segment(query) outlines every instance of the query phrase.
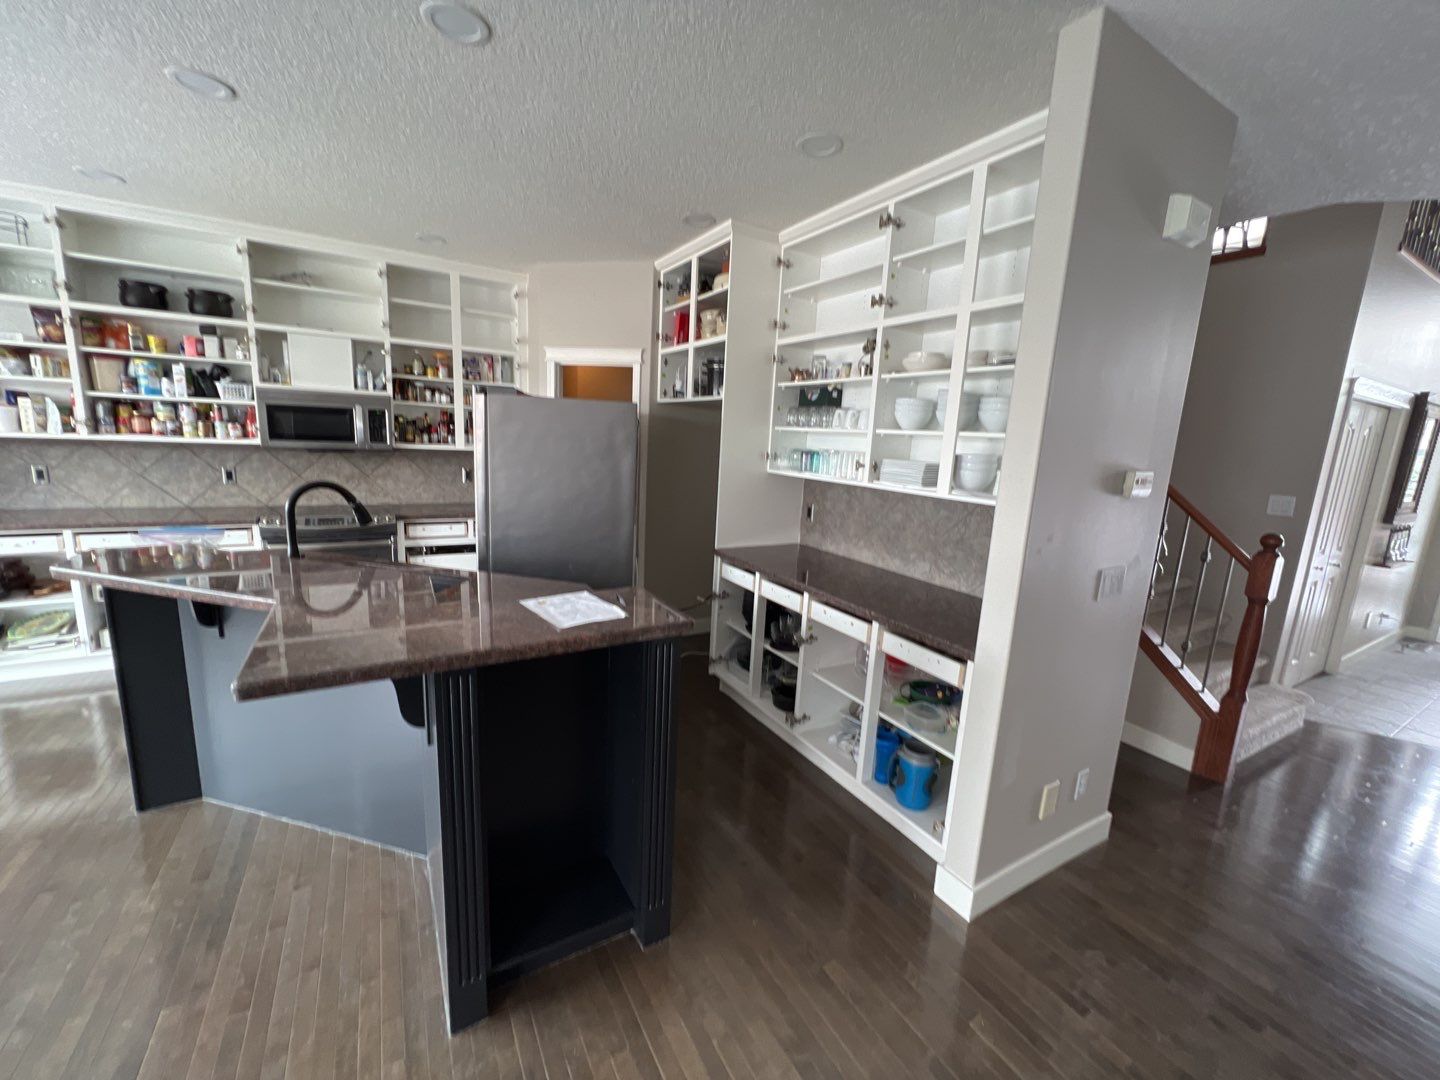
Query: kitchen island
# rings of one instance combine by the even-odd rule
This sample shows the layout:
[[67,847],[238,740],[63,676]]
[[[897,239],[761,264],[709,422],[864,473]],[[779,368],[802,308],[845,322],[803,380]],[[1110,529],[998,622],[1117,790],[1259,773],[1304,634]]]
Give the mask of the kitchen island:
[[675,750],[672,718],[677,639],[690,623],[640,588],[605,589],[598,594],[624,611],[618,619],[558,631],[520,601],[582,588],[573,583],[495,574],[460,574],[395,564],[181,545],[91,552],[54,568],[55,576],[103,586],[136,807],[142,811],[203,797],[408,850],[428,860],[450,1029],[457,1032],[488,1014],[492,986],[628,930],[645,946],[669,933]]

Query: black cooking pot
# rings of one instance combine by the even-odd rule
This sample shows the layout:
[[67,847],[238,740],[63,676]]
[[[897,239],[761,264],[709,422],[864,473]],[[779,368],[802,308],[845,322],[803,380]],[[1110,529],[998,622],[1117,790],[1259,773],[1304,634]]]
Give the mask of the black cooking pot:
[[167,288],[157,284],[134,280],[120,279],[118,285],[120,302],[123,306],[164,310],[168,308]]
[[200,315],[221,318],[233,318],[233,298],[228,294],[216,291],[203,289],[187,289],[186,294],[189,312]]

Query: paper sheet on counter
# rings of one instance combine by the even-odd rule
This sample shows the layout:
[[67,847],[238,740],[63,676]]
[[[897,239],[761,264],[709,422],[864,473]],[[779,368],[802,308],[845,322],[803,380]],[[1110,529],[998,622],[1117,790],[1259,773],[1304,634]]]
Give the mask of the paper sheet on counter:
[[623,608],[602,599],[588,591],[573,592],[519,600],[523,606],[558,629],[566,629],[588,624],[625,618],[627,614]]

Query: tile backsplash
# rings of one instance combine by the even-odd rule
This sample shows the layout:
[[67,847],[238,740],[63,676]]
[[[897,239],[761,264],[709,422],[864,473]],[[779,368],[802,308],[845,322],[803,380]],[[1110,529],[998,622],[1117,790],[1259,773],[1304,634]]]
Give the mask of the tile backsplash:
[[801,543],[977,596],[982,595],[994,515],[991,507],[833,484],[805,482],[803,504],[814,507],[814,522],[807,521],[802,509]]
[[[60,442],[5,440],[0,445],[0,509],[115,509],[252,506],[279,507],[292,487],[306,480],[329,479],[348,487],[364,502],[379,504],[455,503],[474,499],[471,484],[462,481],[461,469],[474,463],[470,455],[460,452],[312,452],[254,447],[112,444],[71,445]],[[51,482],[41,486],[31,484],[30,465],[47,465]],[[235,484],[221,484],[221,466],[235,467]],[[335,499],[329,492],[317,491],[305,497],[319,503]]]

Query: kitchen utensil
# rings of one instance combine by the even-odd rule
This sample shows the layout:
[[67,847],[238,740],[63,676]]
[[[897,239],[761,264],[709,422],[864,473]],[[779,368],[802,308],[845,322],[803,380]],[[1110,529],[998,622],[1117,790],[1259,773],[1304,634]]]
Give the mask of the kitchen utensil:
[[186,290],[187,306],[189,311],[195,314],[220,318],[233,318],[233,298],[228,294],[212,290],[191,288]]
[[918,372],[938,370],[948,365],[949,359],[944,353],[932,351],[915,351],[905,355],[901,361],[902,368],[909,372]]
[[938,773],[938,766],[934,752],[914,741],[906,741],[895,754],[891,762],[888,783],[898,803],[905,808],[915,811],[925,810],[930,806]]
[[894,405],[894,413],[897,425],[904,430],[918,430],[927,427],[934,417],[936,402],[932,399],[913,397],[896,398]]
[[977,416],[981,427],[987,432],[1003,432],[1007,425],[1011,399],[1007,394],[983,395],[978,403]]
[[993,486],[998,473],[999,455],[979,453],[959,454],[958,482],[962,490],[973,492],[989,491]]
[[129,307],[163,310],[168,309],[168,291],[164,286],[148,282],[121,278],[118,283],[119,300],[121,305]]

